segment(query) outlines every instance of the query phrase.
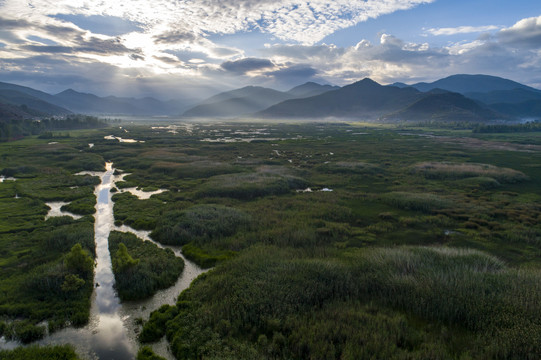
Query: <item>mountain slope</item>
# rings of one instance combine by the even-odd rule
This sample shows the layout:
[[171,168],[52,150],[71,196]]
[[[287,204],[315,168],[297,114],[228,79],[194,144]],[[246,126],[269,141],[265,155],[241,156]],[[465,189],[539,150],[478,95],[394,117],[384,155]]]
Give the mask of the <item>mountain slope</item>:
[[111,96],[105,97],[101,97],[91,94],[78,92],[72,89],[69,89],[55,95],[55,98],[66,107],[76,112],[95,114],[117,114],[140,115],[179,115],[183,108],[182,102],[177,101],[165,102],[149,97],[139,99],[135,98],[127,98]]
[[71,111],[25,93],[14,90],[0,90],[0,102],[7,104],[21,107],[22,106],[24,107],[23,111],[24,111],[37,116],[42,115],[66,115],[71,113]]
[[57,106],[62,106],[54,96],[44,92],[27,87],[9,83],[0,82],[0,90],[16,91],[20,93],[26,94],[30,96],[41,100]]
[[390,112],[396,111],[410,104],[414,101],[420,98],[420,92],[410,87],[402,89],[390,86],[383,86],[367,78],[350,85],[315,96],[309,98],[288,100],[270,107],[257,114],[264,117],[305,117],[348,116],[362,116],[366,118],[376,118]]
[[403,121],[425,121],[429,120],[438,121],[471,121],[475,122],[506,118],[504,116],[497,113],[458,93],[441,91],[440,89],[436,89],[426,94],[421,98],[403,109],[383,117],[384,120]]
[[336,90],[340,88],[339,86],[325,85],[321,85],[317,83],[313,82],[308,82],[301,85],[295,87],[286,92],[295,98],[301,98],[315,96],[331,90]]
[[187,110],[183,115],[193,117],[218,116],[238,116],[250,114],[261,110],[292,97],[292,95],[268,88],[252,86],[242,88],[218,94],[206,100],[201,104]]
[[513,117],[524,118],[534,118],[541,119],[541,100],[529,100],[519,103],[505,103],[491,104],[490,107],[495,110],[499,112]]
[[541,101],[541,92],[517,88],[512,90],[500,90],[483,93],[479,92],[471,92],[463,94],[468,97],[482,102],[486,104],[509,103],[515,103],[513,104],[521,103],[526,101],[535,100]]
[[485,93],[495,91],[521,89],[541,93],[541,90],[536,89],[511,80],[499,77],[486,75],[477,75],[457,74],[441,79],[431,83],[425,83],[423,82],[411,85],[409,85],[421,91],[426,92],[436,88],[443,89],[451,92],[455,92],[463,94],[475,92]]

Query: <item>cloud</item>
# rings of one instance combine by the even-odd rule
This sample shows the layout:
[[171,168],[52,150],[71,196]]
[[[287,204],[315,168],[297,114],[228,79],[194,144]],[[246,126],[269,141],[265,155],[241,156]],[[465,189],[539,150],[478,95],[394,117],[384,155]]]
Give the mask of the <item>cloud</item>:
[[497,30],[501,28],[501,26],[491,25],[485,26],[463,26],[457,27],[435,28],[427,29],[425,33],[436,36],[450,36],[460,34],[475,33],[492,31],[493,30]]
[[153,36],[154,40],[157,44],[168,44],[187,43],[191,43],[198,39],[198,36],[192,32],[180,31],[167,31],[167,32],[156,35]]
[[54,15],[50,15],[52,18],[77,25],[79,28],[87,30],[91,32],[111,36],[116,36],[135,31],[143,31],[141,24],[121,18],[121,17],[112,16],[92,15],[88,16],[73,14],[58,14]]
[[[336,0],[331,2],[324,0],[207,0],[195,2],[191,0],[144,0],[130,1],[128,6],[123,6],[116,0],[103,0],[89,5],[84,1],[60,0],[33,0],[31,5],[19,0],[4,0],[1,6],[5,14],[16,14],[20,17],[34,19],[42,15],[52,16],[78,24],[83,28],[97,31],[96,23],[114,23],[118,18],[122,18],[121,28],[129,28],[134,24],[157,36],[171,28],[186,32],[192,31],[198,34],[229,34],[256,29],[284,40],[312,44],[337,30],[347,28],[363,21],[400,10],[409,9],[419,5],[433,2],[435,0],[366,0],[362,1]],[[163,41],[167,41],[168,37],[164,36]]]
[[278,81],[284,82],[284,80],[297,84],[301,82],[305,82],[317,75],[317,70],[312,67],[312,66],[304,64],[288,64],[288,66],[281,68],[281,69],[265,73],[265,75],[274,77]]
[[497,34],[499,41],[508,45],[515,47],[541,48],[541,16],[537,17],[532,17],[521,20],[509,28],[503,29]]
[[244,59],[233,61],[228,61],[221,64],[221,68],[227,71],[240,74],[245,74],[252,71],[257,70],[272,68],[275,66],[271,61],[267,59],[249,58],[244,58]]

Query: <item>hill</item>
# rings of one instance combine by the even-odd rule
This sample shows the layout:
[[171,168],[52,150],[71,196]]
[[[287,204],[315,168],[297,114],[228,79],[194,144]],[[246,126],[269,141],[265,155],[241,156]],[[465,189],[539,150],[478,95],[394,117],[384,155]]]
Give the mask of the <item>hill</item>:
[[40,99],[28,94],[15,90],[0,90],[0,103],[22,107],[22,110],[34,116],[53,115],[64,115],[71,114],[72,112],[64,108]]
[[429,83],[422,82],[411,85],[410,86],[420,91],[425,92],[438,88],[452,92],[455,92],[463,94],[470,93],[484,93],[496,91],[501,91],[519,89],[541,93],[541,90],[536,89],[511,80],[489,75],[481,75],[457,74]]
[[140,115],[176,115],[180,114],[183,108],[183,103],[178,101],[172,102],[164,102],[150,97],[140,98],[127,98],[111,96],[105,97],[100,97],[93,94],[78,92],[72,89],[69,89],[55,95],[56,99],[67,108],[75,112],[91,114],[117,114]]
[[328,85],[321,85],[314,82],[309,82],[295,87],[286,92],[283,92],[268,88],[256,86],[247,86],[242,88],[220,93],[207,99],[200,104],[186,111],[183,115],[191,117],[227,117],[249,115],[263,110],[271,106],[289,99],[303,98],[318,95],[336,89],[340,87]]
[[291,95],[273,89],[255,86],[249,86],[217,94],[209,98],[198,105],[188,110],[182,115],[192,117],[203,117],[208,116],[212,117],[229,116],[238,116],[250,114],[261,110],[292,97]]
[[407,121],[429,120],[438,121],[458,121],[479,122],[506,118],[506,117],[493,111],[458,93],[446,92],[437,89],[426,94],[424,97],[403,109],[383,117],[384,120]]
[[517,88],[512,90],[500,90],[483,93],[479,92],[471,92],[463,94],[468,97],[482,102],[486,104],[510,103],[515,104],[521,103],[526,101],[535,100],[541,101],[541,92]]
[[331,90],[336,90],[340,88],[339,86],[325,85],[321,85],[317,83],[313,82],[308,82],[290,89],[287,93],[296,98],[301,98],[315,96]]
[[315,96],[302,99],[296,99],[288,100],[270,107],[267,109],[256,114],[264,117],[300,117],[304,118],[313,117],[342,116],[342,117],[355,116],[360,116],[375,119],[387,113],[396,111],[410,104],[414,101],[420,99],[420,92],[412,88],[401,88],[390,86],[383,86],[367,78],[350,85]]

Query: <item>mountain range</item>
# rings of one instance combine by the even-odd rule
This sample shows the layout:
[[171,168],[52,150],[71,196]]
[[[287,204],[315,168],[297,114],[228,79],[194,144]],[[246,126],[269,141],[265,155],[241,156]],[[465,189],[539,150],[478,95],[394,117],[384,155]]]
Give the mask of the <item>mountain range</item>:
[[72,113],[79,113],[99,115],[179,115],[192,104],[194,100],[173,100],[165,102],[150,97],[142,98],[128,98],[111,96],[105,97],[100,97],[93,94],[84,93],[69,89],[57,94],[52,95],[35,89],[10,83],[0,82],[0,103],[19,107],[24,106],[28,109],[33,109],[26,116],[47,115],[64,115]]
[[311,118],[342,117],[378,121],[461,121],[510,120],[528,118],[541,118],[541,90],[499,77],[484,75],[454,75],[429,83],[381,85],[369,78],[341,87],[309,82],[285,91],[256,86],[249,86],[217,94],[189,108],[188,101],[177,100],[166,102],[149,97],[139,99],[110,96],[102,97],[69,89],[54,95],[23,86],[0,82],[0,117],[28,118],[47,115],[66,115],[72,113],[146,115],[181,115],[188,117],[241,117],[254,116],[268,118]]
[[220,93],[207,99],[200,104],[184,112],[183,116],[196,117],[225,117],[250,115],[263,110],[275,104],[291,99],[308,97],[318,95],[336,89],[340,87],[328,85],[322,85],[312,82],[308,82],[293,88],[286,92],[277,91],[273,89],[255,86],[249,86],[234,90]]

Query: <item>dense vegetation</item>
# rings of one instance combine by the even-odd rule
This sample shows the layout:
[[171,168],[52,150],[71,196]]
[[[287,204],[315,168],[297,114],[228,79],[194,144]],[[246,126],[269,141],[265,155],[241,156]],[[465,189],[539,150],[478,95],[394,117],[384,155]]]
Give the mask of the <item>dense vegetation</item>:
[[[50,139],[54,138],[52,131],[65,130],[88,129],[107,127],[107,125],[104,121],[92,116],[82,115],[69,115],[64,118],[44,117],[37,119],[29,119],[21,116],[16,113],[2,116],[3,113],[0,110],[0,141],[7,141],[21,138],[25,136],[43,134],[43,138]],[[43,115],[41,114],[31,114],[30,115]],[[24,116],[28,116],[25,112]]]
[[181,273],[184,267],[184,263],[182,259],[175,256],[172,250],[168,249],[161,249],[156,245],[150,242],[139,239],[134,234],[124,233],[113,231],[109,237],[109,249],[111,254],[113,270],[116,283],[116,289],[121,300],[132,300],[145,298],[153,295],[156,291],[173,285]]
[[535,121],[533,122],[529,122],[522,124],[511,124],[513,125],[501,124],[483,125],[479,124],[473,130],[474,133],[510,133],[533,132],[541,132],[541,121]]
[[[151,316],[142,333],[142,340],[154,340],[165,332],[177,358],[220,358],[226,354],[232,358],[344,358],[348,359],[389,358],[402,358],[409,355],[415,358],[450,358],[468,356],[478,359],[534,358],[541,352],[540,321],[537,304],[541,301],[541,292],[535,284],[541,280],[537,272],[509,270],[500,260],[477,251],[446,248],[409,247],[405,248],[354,250],[343,252],[332,251],[314,256],[308,252],[257,246],[221,266],[182,294],[176,307],[164,307]],[[435,326],[427,328],[416,319],[433,322]]]
[[20,347],[13,350],[0,350],[0,358],[4,360],[28,360],[32,359],[49,360],[78,360],[79,358],[72,347],[68,345],[56,346],[44,347],[32,346],[24,348]]
[[48,210],[45,201],[89,201],[94,197],[93,190],[99,179],[89,176],[74,176],[76,172],[88,169],[98,170],[104,167],[100,156],[82,153],[72,146],[61,144],[48,145],[45,141],[27,140],[14,143],[5,143],[0,148],[2,163],[1,174],[17,179],[0,183],[0,262],[0,314],[6,321],[3,327],[3,334],[6,338],[29,342],[42,337],[46,330],[39,322],[47,319],[47,327],[51,332],[70,324],[78,326],[88,323],[90,298],[93,289],[94,243],[93,217],[86,216],[76,221],[69,217],[56,217],[44,220]]
[[[0,219],[0,229],[5,229],[2,246],[2,288],[12,286],[3,270],[7,268],[23,277],[17,266],[40,269],[29,260],[52,252],[52,248],[38,254],[35,229],[48,226],[49,234],[91,226],[89,215],[77,221],[66,218],[43,220],[48,199],[67,201],[74,207],[90,207],[93,178],[70,175],[83,167],[96,168],[106,159],[127,174],[117,185],[120,190],[134,186],[147,190],[167,189],[145,201],[121,190],[114,195],[115,222],[150,231],[154,241],[183,246],[184,255],[204,266],[215,266],[179,297],[177,304],[164,306],[152,313],[139,335],[145,344],[166,336],[176,358],[257,358],[368,359],[372,358],[421,359],[536,359],[541,352],[541,295],[539,285],[541,270],[541,195],[541,138],[537,132],[497,133],[473,133],[467,129],[370,126],[359,123],[223,124],[190,124],[149,129],[143,126],[88,132],[47,145],[44,139],[25,139],[17,150],[1,146],[0,158],[8,160],[2,173],[18,180],[0,183],[1,205],[21,215]],[[118,289],[139,293],[155,288],[151,274],[172,257],[152,244],[123,233],[112,233],[110,243]],[[92,250],[85,241],[46,235],[63,249],[49,260],[62,270],[64,288],[77,287],[83,277],[67,267],[68,253]],[[146,142],[128,143],[104,139],[103,135],[126,136],[125,129],[132,138]],[[2,303],[7,307],[21,306],[15,292]],[[55,189],[47,171],[66,181]],[[39,149],[47,161],[24,156]],[[137,355],[142,359],[156,356],[146,347]],[[36,323],[30,314],[18,315]],[[15,192],[25,196],[14,200]],[[62,191],[76,185],[73,192]],[[30,301],[29,309],[38,307]]]

